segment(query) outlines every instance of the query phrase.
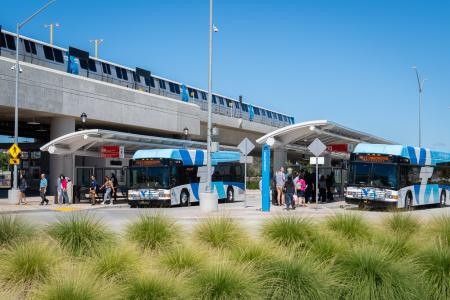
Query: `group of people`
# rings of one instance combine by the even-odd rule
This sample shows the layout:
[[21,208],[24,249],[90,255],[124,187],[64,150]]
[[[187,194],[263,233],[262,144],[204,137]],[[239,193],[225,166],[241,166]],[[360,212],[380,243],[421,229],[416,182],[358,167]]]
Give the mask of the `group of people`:
[[[286,174],[283,166],[274,174],[273,181],[274,185],[273,204],[280,206],[286,205],[286,209],[294,209],[298,206],[305,206],[315,199],[315,184],[314,180],[315,176],[307,171],[303,170],[299,172],[296,171],[291,174]],[[318,183],[319,193],[318,202],[331,202],[333,199],[333,193],[332,189],[333,183],[333,174],[325,176],[321,175]]]
[[91,201],[91,205],[95,205],[96,203],[97,194],[99,190],[104,190],[103,195],[103,202],[100,204],[105,204],[108,200],[110,205],[113,205],[113,202],[117,200],[117,196],[118,182],[116,177],[114,173],[110,176],[105,176],[104,184],[100,188],[94,175],[91,176],[89,192],[90,197]]
[[[94,175],[91,176],[89,191],[92,206],[96,204],[96,198],[99,191],[103,190],[103,200],[102,204],[105,204],[108,200],[110,205],[113,205],[113,198],[115,202],[117,198],[118,181],[114,173],[110,176],[106,176],[103,186],[99,186]],[[60,205],[64,204],[69,205],[71,197],[68,196],[72,194],[72,183],[70,179],[62,174],[58,177],[56,186],[57,190],[54,203]],[[26,192],[28,188],[28,183],[25,174],[21,170],[19,180],[19,201],[16,205],[23,204],[28,204],[26,197]],[[40,205],[49,205],[49,200],[47,199],[48,181],[44,173],[40,175],[39,192],[41,200]]]

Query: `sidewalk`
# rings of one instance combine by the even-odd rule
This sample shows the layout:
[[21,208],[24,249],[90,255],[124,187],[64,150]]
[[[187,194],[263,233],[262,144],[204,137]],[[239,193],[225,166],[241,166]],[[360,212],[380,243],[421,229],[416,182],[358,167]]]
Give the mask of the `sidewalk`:
[[128,207],[128,204],[116,204],[112,206],[108,205],[104,205],[98,204],[94,206],[88,203],[64,205],[53,204],[54,202],[54,196],[48,196],[49,204],[47,205],[40,205],[41,199],[40,197],[27,197],[27,205],[8,204],[8,199],[0,199],[0,214],[23,212],[53,211],[61,211],[65,212],[72,211],[90,210],[102,208],[109,208]]

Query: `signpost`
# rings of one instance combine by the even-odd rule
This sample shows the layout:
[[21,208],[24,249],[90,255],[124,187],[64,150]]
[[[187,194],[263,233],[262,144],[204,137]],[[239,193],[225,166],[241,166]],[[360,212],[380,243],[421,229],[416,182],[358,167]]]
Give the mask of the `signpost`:
[[270,210],[270,145],[266,144],[264,144],[262,150],[262,211],[265,212],[269,212]]
[[9,148],[8,152],[11,158],[15,158],[14,159],[18,157],[21,152],[22,152],[18,145],[15,143]]
[[247,207],[246,191],[247,189],[247,157],[250,152],[255,148],[255,146],[248,138],[244,138],[238,146],[239,151],[240,150],[244,157],[244,163],[245,167],[244,176],[244,207]]
[[315,195],[316,199],[316,207],[318,204],[318,190],[319,192],[318,185],[318,173],[319,155],[321,154],[326,150],[326,146],[317,138],[307,147],[310,152],[315,156],[316,174],[315,187],[316,191]]

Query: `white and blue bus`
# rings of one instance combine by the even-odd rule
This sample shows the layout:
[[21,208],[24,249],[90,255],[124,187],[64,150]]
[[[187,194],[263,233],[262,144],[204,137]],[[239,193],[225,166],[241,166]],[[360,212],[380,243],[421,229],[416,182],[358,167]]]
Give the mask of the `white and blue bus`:
[[[150,150],[138,150],[134,155],[130,165],[130,177],[128,196],[128,202],[131,207],[154,204],[169,206],[175,205],[186,206],[193,202],[199,202],[199,194],[205,191],[207,180],[207,152],[203,150],[179,149],[154,149]],[[212,182],[213,191],[217,194],[219,199],[224,199],[228,202],[233,202],[235,197],[244,193],[244,169],[240,161],[240,153],[231,151],[221,151],[212,153],[212,165],[213,169]]]
[[358,144],[351,155],[350,162],[348,182],[345,195],[345,202],[352,204],[357,204],[361,206],[390,206],[409,209],[416,206],[439,204],[445,207],[447,199],[450,195],[450,153],[409,146],[376,144]]

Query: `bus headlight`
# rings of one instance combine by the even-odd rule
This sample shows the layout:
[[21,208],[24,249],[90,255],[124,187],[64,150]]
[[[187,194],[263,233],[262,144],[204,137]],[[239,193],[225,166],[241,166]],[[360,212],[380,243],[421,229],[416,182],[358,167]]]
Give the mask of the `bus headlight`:
[[394,200],[398,200],[399,196],[398,198],[398,195],[390,193],[386,193],[385,195],[385,199]]

